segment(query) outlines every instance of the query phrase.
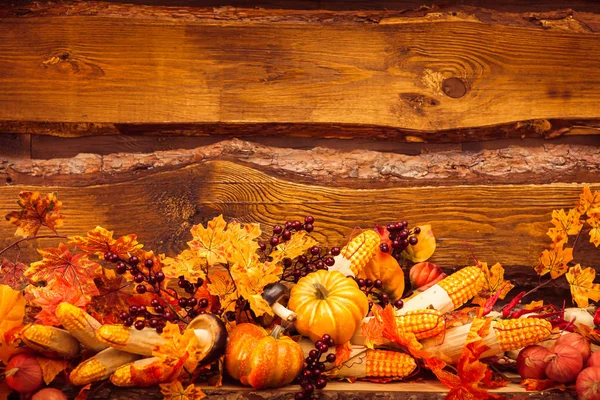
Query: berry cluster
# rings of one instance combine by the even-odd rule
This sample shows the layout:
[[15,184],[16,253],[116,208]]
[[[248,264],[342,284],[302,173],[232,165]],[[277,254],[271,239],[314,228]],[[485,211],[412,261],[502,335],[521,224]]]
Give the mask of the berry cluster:
[[[373,280],[360,278],[349,276],[354,279],[358,285],[361,291],[363,291],[369,300],[369,310],[373,307],[374,301],[382,307],[385,307],[390,301],[389,295],[383,291],[383,282],[379,279]],[[393,304],[393,306],[399,309],[403,307],[403,300],[396,300]]]
[[319,397],[314,393],[315,389],[323,389],[327,384],[327,380],[322,376],[325,371],[325,362],[331,363],[335,362],[336,358],[335,354],[331,353],[326,355],[324,360],[320,360],[322,356],[330,350],[335,344],[330,335],[326,334],[319,341],[315,342],[314,349],[310,350],[303,368],[299,376],[299,381],[302,391],[295,394],[295,400],[301,400]]
[[[162,271],[154,271],[155,264],[152,259],[146,259],[142,264],[137,256],[132,256],[125,260],[121,259],[116,253],[108,252],[103,255],[105,260],[116,264],[115,269],[117,274],[122,275],[129,271],[136,285],[134,290],[139,294],[156,293],[158,297],[151,300],[150,305],[130,306],[128,311],[120,312],[120,318],[126,326],[133,326],[140,331],[146,327],[154,328],[158,333],[162,332],[167,322],[178,320],[186,321],[206,312],[209,302],[206,298],[199,299],[195,296],[196,292],[204,283],[202,279],[198,279],[195,284],[180,276],[178,280],[178,286],[191,296],[187,297],[181,296],[174,290],[161,287],[161,283],[166,279]],[[168,296],[171,300],[176,300],[180,310],[176,311],[162,296]],[[222,310],[210,310],[217,313]],[[182,310],[186,315],[181,315]]]
[[386,227],[389,233],[389,239],[391,242],[391,249],[387,243],[383,243],[379,246],[381,251],[387,253],[391,251],[393,257],[399,258],[401,253],[410,245],[413,246],[418,243],[418,239],[415,235],[420,234],[420,228],[416,227],[411,230],[408,227],[408,222],[404,221],[388,224]]
[[[304,218],[304,224],[298,220],[286,221],[283,227],[280,225],[275,225],[272,231],[273,233],[269,241],[269,245],[273,248],[282,243],[290,240],[294,231],[301,231],[303,230],[309,233],[314,230],[314,217],[309,215]],[[265,251],[268,245],[260,240],[259,245],[261,250]]]

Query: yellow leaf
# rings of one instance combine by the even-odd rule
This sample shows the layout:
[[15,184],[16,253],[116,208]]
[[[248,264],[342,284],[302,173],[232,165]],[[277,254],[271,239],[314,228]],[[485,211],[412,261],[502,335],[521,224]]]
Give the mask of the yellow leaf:
[[581,268],[580,264],[578,264],[570,268],[566,275],[567,280],[569,283],[573,301],[577,303],[577,306],[583,308],[589,306],[589,299],[596,301],[600,301],[600,284],[596,283],[596,284],[593,283],[596,273],[594,269],[589,267],[583,270]]
[[577,234],[580,230],[583,224],[581,220],[581,214],[577,210],[573,209],[569,210],[568,214],[565,213],[564,208],[559,210],[553,210],[551,223],[555,225],[556,229],[564,231],[568,235],[573,235]]
[[136,234],[131,234],[115,239],[113,237],[113,231],[109,231],[101,226],[96,226],[93,230],[89,231],[86,236],[79,236],[69,237],[69,243],[77,247],[81,250],[89,254],[93,254],[103,259],[105,253],[109,252],[116,253],[120,258],[127,259],[132,255],[137,253],[144,245],[138,243]]
[[161,256],[161,261],[163,265],[162,271],[168,279],[175,279],[183,275],[187,281],[193,282],[197,282],[198,279],[206,279],[204,268],[206,267],[206,259],[197,256],[193,251],[186,249],[174,258]]
[[580,200],[578,203],[578,207],[577,209],[580,214],[587,214],[589,217],[592,213],[596,212],[595,209],[600,209],[600,192],[596,192],[592,193],[589,187],[585,186],[580,196]]
[[21,326],[25,312],[25,307],[26,303],[21,291],[16,291],[6,285],[0,285],[0,360],[6,364],[9,358],[17,349],[11,346],[6,339],[5,334],[10,331]]
[[235,221],[232,222],[227,225],[227,233],[230,245],[232,246],[250,248],[256,251],[260,248],[256,240],[261,234],[260,224],[241,224]]
[[175,381],[159,385],[161,390],[161,392],[164,396],[164,400],[198,400],[202,399],[206,396],[198,386],[197,388],[194,384],[190,384],[187,388],[184,389],[180,381]]
[[431,257],[435,251],[436,247],[436,240],[432,230],[431,225],[423,225],[419,227],[421,231],[417,236],[418,242],[416,245],[410,245],[401,253],[404,257],[414,262],[421,262],[425,261]]
[[543,306],[544,305],[544,301],[542,300],[538,300],[540,301],[533,301],[530,303],[524,306],[523,305],[523,309],[528,310],[532,310]]
[[243,295],[242,295],[248,302],[252,310],[256,316],[261,316],[267,314],[273,316],[274,314],[268,302],[259,294]]
[[168,322],[160,336],[165,340],[163,344],[156,346],[152,349],[152,355],[160,358],[163,364],[175,365],[179,364],[178,370],[174,371],[169,371],[172,377],[176,377],[184,366],[191,371],[195,369],[199,361],[206,355],[204,351],[205,347],[201,346],[194,331],[192,330],[185,330],[182,334],[178,325]]
[[5,217],[10,223],[17,226],[15,236],[27,237],[36,235],[41,226],[45,226],[56,233],[56,228],[62,226],[65,217],[59,213],[62,207],[62,202],[58,200],[56,193],[48,193],[43,198],[39,192],[21,192],[17,202],[23,210],[10,212]]
[[573,248],[568,248],[564,249],[561,247],[556,247],[549,250],[544,250],[541,255],[539,264],[535,268],[536,271],[541,277],[549,272],[553,280],[566,273],[568,267],[567,264],[573,260]]
[[235,310],[236,301],[239,296],[236,287],[228,273],[221,271],[215,271],[209,275],[208,292],[214,296],[218,296],[222,309],[226,312]]
[[270,255],[273,263],[278,263],[287,258],[293,259],[305,253],[309,249],[318,243],[304,231],[298,231],[293,234],[290,240],[280,243]]
[[197,252],[197,256],[201,257],[206,259],[210,265],[226,262],[225,251],[229,244],[228,237],[225,231],[227,224],[222,215],[220,215],[208,222],[206,228],[202,225],[194,225],[191,229],[193,240],[188,242],[188,246],[193,250]]
[[41,357],[37,357],[38,362],[42,370],[43,376],[44,381],[47,385],[51,383],[59,373],[67,368],[69,364],[66,360],[52,359]]
[[514,286],[510,281],[504,280],[504,270],[500,263],[496,263],[489,269],[486,262],[481,262],[481,268],[486,278],[485,285],[477,296],[473,299],[473,303],[483,306],[489,298],[495,295],[500,290],[501,292],[499,296],[500,299],[504,299],[508,292],[514,288]]
[[590,243],[593,243],[597,248],[600,244],[600,217],[595,214],[586,221],[591,225],[592,228],[589,233],[590,237]]

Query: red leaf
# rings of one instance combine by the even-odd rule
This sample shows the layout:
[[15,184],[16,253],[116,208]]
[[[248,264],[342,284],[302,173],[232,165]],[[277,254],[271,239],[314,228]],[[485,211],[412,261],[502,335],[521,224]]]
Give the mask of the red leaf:
[[84,309],[89,302],[89,298],[82,294],[80,290],[72,286],[67,282],[61,278],[57,278],[50,284],[44,287],[39,287],[29,286],[26,290],[26,299],[32,304],[41,307],[41,311],[35,316],[36,320],[44,325],[59,326],[60,322],[55,315],[55,311],[58,305],[63,302],[69,303],[77,307]]
[[127,259],[132,255],[138,252],[144,245],[137,243],[137,236],[133,234],[123,236],[117,239],[113,239],[113,231],[109,231],[99,226],[88,232],[86,236],[75,236],[69,238],[69,244],[75,245],[81,250],[89,254],[94,254],[103,259],[105,253],[109,251],[116,254],[123,259]]
[[62,206],[62,202],[58,200],[56,193],[48,193],[43,198],[39,192],[21,192],[17,202],[23,210],[10,212],[4,217],[11,223],[17,226],[15,236],[27,237],[36,235],[41,226],[45,226],[56,233],[56,228],[61,226],[65,217],[60,214],[60,210]]
[[32,263],[25,273],[28,278],[35,282],[44,281],[51,283],[56,279],[60,278],[68,283],[76,290],[87,296],[92,296],[100,294],[94,282],[94,279],[101,276],[101,266],[93,261],[89,260],[87,255],[83,254],[72,254],[64,244],[60,243],[58,248],[37,249],[43,257],[41,261]]
[[335,366],[338,367],[340,366],[346,361],[350,358],[352,350],[350,342],[345,343],[347,344],[336,346],[336,350],[335,355],[336,357],[335,362]]
[[5,258],[2,263],[0,267],[0,284],[7,285],[16,290],[20,290],[24,289],[28,282],[26,277],[24,275],[25,270],[27,269],[27,265],[24,264],[17,261],[18,262],[13,263]]

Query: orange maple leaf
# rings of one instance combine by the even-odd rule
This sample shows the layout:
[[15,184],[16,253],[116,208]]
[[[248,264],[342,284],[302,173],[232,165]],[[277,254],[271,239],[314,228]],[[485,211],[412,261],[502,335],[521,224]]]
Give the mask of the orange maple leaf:
[[24,275],[25,270],[26,270],[28,266],[18,261],[13,263],[5,258],[0,266],[0,284],[5,284],[16,290],[20,290],[24,289],[28,282],[26,277]]
[[10,356],[18,350],[11,346],[7,339],[6,334],[22,325],[23,318],[25,314],[25,309],[26,301],[21,291],[14,290],[10,287],[6,285],[0,285],[0,361],[6,364]]
[[480,356],[490,348],[483,343],[483,339],[489,332],[491,324],[491,319],[476,318],[473,322],[460,358],[456,366],[460,383],[456,386],[456,381],[449,385],[451,391],[446,395],[446,400],[487,399],[490,397],[489,393],[484,389],[480,387],[482,382],[486,377],[486,373],[488,366],[479,360]]
[[563,208],[559,210],[552,210],[552,218],[551,222],[557,230],[562,230],[568,235],[576,235],[580,230],[584,223],[581,220],[581,213],[574,209],[570,209],[567,214]]
[[137,236],[133,234],[122,236],[117,239],[113,238],[114,231],[109,231],[97,225],[93,230],[89,231],[86,236],[77,236],[69,237],[69,244],[73,245],[88,254],[94,254],[102,259],[105,253],[109,252],[116,253],[121,259],[126,259],[135,254],[144,246],[137,241]]
[[142,295],[132,293],[135,286],[133,282],[128,282],[123,275],[117,275],[115,270],[105,269],[102,277],[96,281],[99,292],[98,296],[93,296],[88,307],[89,313],[96,319],[104,324],[112,324],[121,323],[117,311],[123,311],[128,309],[132,305],[142,305],[147,306],[154,297],[149,291]]
[[57,193],[50,193],[43,196],[38,192],[21,192],[17,203],[23,210],[10,212],[5,217],[10,223],[18,227],[14,235],[23,237],[36,236],[41,226],[45,226],[56,233],[56,228],[62,226],[65,217],[59,213],[63,203],[57,199]]
[[593,283],[597,272],[592,268],[589,267],[582,270],[580,264],[576,264],[575,266],[570,268],[566,274],[566,278],[569,283],[573,301],[577,304],[578,307],[583,308],[588,307],[590,298],[594,301],[600,301],[600,284],[596,283]]
[[566,390],[565,385],[554,381],[549,379],[537,379],[529,378],[521,381],[521,385],[528,391],[543,391],[551,389],[558,389],[562,391]]
[[65,370],[69,365],[66,360],[52,359],[47,358],[43,357],[37,357],[37,360],[42,370],[44,382],[46,383],[46,385],[50,384],[60,372]]
[[198,400],[202,399],[206,396],[199,387],[197,387],[193,384],[191,384],[184,389],[183,384],[179,381],[174,381],[169,383],[159,385],[165,400]]
[[335,362],[334,366],[339,367],[345,362],[350,359],[350,358],[352,351],[352,347],[350,343],[351,342],[344,343],[346,344],[336,346],[335,356],[336,356]]
[[577,210],[581,215],[585,214],[589,216],[593,213],[597,213],[600,208],[600,192],[591,192],[591,189],[587,186],[585,186],[582,191],[579,202],[577,204]]
[[550,273],[552,279],[556,279],[566,273],[568,268],[567,264],[573,260],[573,249],[571,248],[554,247],[554,248],[548,250],[544,250],[541,255],[539,264],[535,268],[536,272],[541,276]]
[[59,278],[53,279],[51,283],[44,287],[28,286],[26,290],[26,298],[30,304],[41,307],[41,311],[35,316],[36,320],[44,325],[59,326],[60,322],[54,313],[60,303],[66,302],[80,308],[84,309],[91,299],[79,290],[63,279]]
[[[508,292],[514,288],[514,285],[509,281],[504,279],[504,270],[500,263],[496,263],[489,269],[486,262],[481,262],[480,264],[486,279],[485,284],[480,292],[472,301],[475,304],[482,306],[487,302],[488,298],[493,296],[500,290],[499,298],[504,299]],[[488,294],[487,298],[483,293]]]
[[222,309],[226,312],[235,310],[236,302],[239,296],[236,286],[227,272],[223,271],[215,271],[208,275],[210,282],[208,285],[208,290],[211,295],[218,297]]
[[228,246],[229,238],[225,232],[227,225],[221,214],[208,222],[206,228],[202,225],[194,225],[191,229],[193,240],[188,242],[188,246],[195,251],[198,256],[206,259],[209,265],[227,262],[225,252]]
[[49,284],[60,277],[75,289],[87,296],[92,296],[100,294],[99,293],[93,279],[100,277],[102,269],[100,265],[88,259],[88,256],[84,254],[72,254],[64,244],[60,243],[58,248],[37,249],[42,256],[42,260],[31,264],[29,268],[25,271],[25,276],[35,282],[45,281]]
[[600,244],[600,214],[593,214],[587,221],[590,225],[592,228],[589,233],[590,237],[590,243],[593,243],[597,248]]
[[165,255],[159,255],[163,266],[162,270],[167,279],[176,279],[182,275],[185,279],[195,283],[200,279],[206,279],[206,259],[199,257],[191,249],[186,249],[174,258],[163,256]]

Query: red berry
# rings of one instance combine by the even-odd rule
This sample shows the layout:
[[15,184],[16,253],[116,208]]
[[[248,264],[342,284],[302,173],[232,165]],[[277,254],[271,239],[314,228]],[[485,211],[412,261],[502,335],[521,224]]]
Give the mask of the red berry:
[[365,280],[363,278],[359,278],[357,282],[358,286],[360,287],[364,287],[365,285]]
[[152,302],[150,303],[152,307],[156,307],[160,305],[160,301],[158,299],[154,299],[150,301]]
[[294,230],[298,230],[302,229],[302,223],[300,221],[296,220],[294,221],[293,222],[292,227]]
[[313,216],[309,215],[304,218],[305,223],[312,224],[313,224],[315,220]]
[[146,307],[147,306],[142,305],[138,306],[138,313],[141,314],[145,314],[147,311]]
[[302,387],[305,393],[309,394],[313,392],[314,392],[314,385],[310,383],[308,383]]
[[303,265],[307,263],[308,261],[307,257],[304,255],[302,255],[297,258],[297,260],[298,262]]
[[144,276],[140,273],[139,273],[134,276],[134,281],[137,283],[142,283],[144,280]]
[[129,311],[131,315],[136,315],[138,312],[138,308],[134,305],[133,305],[129,307]]
[[401,309],[403,306],[403,300],[399,299],[394,302],[394,307],[398,308],[396,309]]
[[421,230],[421,228],[419,227],[415,227],[413,230],[414,234],[418,234],[416,235],[420,234]]
[[283,230],[283,228],[279,225],[275,225],[273,228],[273,233],[278,235],[279,233],[280,235]]
[[305,394],[302,392],[297,392],[296,394],[295,392],[294,399],[297,400],[305,400],[306,398]]
[[266,245],[263,241],[259,241],[258,243],[260,250],[264,251],[266,249]]
[[340,248],[338,247],[332,247],[331,250],[331,254],[334,256],[336,256],[340,254],[341,252]]
[[329,347],[333,347],[335,344],[335,340],[334,342],[333,338],[330,338],[327,343],[327,344]]
[[271,237],[270,241],[270,245],[273,246],[273,247],[278,245],[279,243],[279,238],[275,236]]
[[310,253],[313,255],[318,255],[320,252],[320,248],[318,246],[314,246],[310,248]]
[[324,334],[321,339],[323,342],[327,343],[328,341],[331,337],[329,334]]
[[129,314],[126,312],[121,312],[120,317],[120,319],[124,321],[128,319],[126,318],[129,318]]
[[305,228],[306,232],[310,232],[309,233],[313,231],[314,230],[314,226],[315,225],[308,223],[304,225],[304,230]]
[[319,340],[315,342],[314,346],[318,351],[321,346],[322,345],[324,344],[323,341]]
[[155,274],[156,281],[160,282],[164,281],[165,277],[164,273],[161,271],[160,271]]
[[163,327],[161,326],[157,326],[156,328],[156,332],[159,334],[161,334],[163,331]]
[[155,312],[160,314],[164,312],[164,307],[161,305],[157,305],[159,306],[155,306],[154,309]]
[[188,300],[188,306],[193,308],[194,307],[198,304],[198,302],[197,298],[193,297],[189,299]]
[[111,260],[111,256],[112,254],[109,250],[109,252],[104,253],[104,258],[106,261],[110,261]]
[[326,257],[324,261],[327,266],[333,266],[335,263],[335,259],[331,257]]
[[318,351],[314,349],[311,349],[309,353],[309,358],[312,360],[316,360],[318,356]]
[[322,352],[320,353],[326,353],[328,350],[329,349],[327,345],[323,343],[318,349]]
[[385,253],[389,252],[389,247],[387,243],[383,243],[381,244],[380,245],[380,251]]
[[135,327],[137,330],[141,330],[144,329],[145,325],[144,321],[139,320],[135,322]]
[[327,362],[331,363],[335,362],[336,358],[336,355],[332,353],[327,355],[326,360]]
[[154,263],[152,259],[147,259],[144,264],[147,268],[151,269],[154,265]]
[[327,380],[321,377],[322,378],[318,378],[315,383],[315,387],[318,389],[322,389],[326,387],[327,383]]
[[119,260],[119,256],[117,254],[113,253],[111,255],[110,261],[114,263],[118,262]]
[[136,265],[140,262],[139,261],[138,257],[134,256],[131,256],[129,259],[128,263],[132,265]]
[[115,269],[116,273],[120,275],[125,274],[127,270],[127,266],[123,263],[124,264],[117,264],[116,268]]
[[182,298],[184,297],[180,298],[179,298],[178,302],[179,306],[183,308],[187,306],[188,305],[188,301],[187,298]]
[[418,238],[416,236],[412,236],[408,239],[408,243],[413,246],[417,244],[418,242]]
[[134,321],[135,320],[131,317],[128,317],[124,323],[125,326],[129,327],[133,325]]
[[140,294],[142,294],[146,293],[147,289],[145,285],[144,284],[140,284],[136,286],[136,292]]
[[285,240],[290,240],[292,235],[292,232],[289,230],[284,230],[282,234],[282,238]]
[[208,300],[205,298],[203,298],[199,300],[199,304],[200,308],[204,308],[208,306],[209,304]]

